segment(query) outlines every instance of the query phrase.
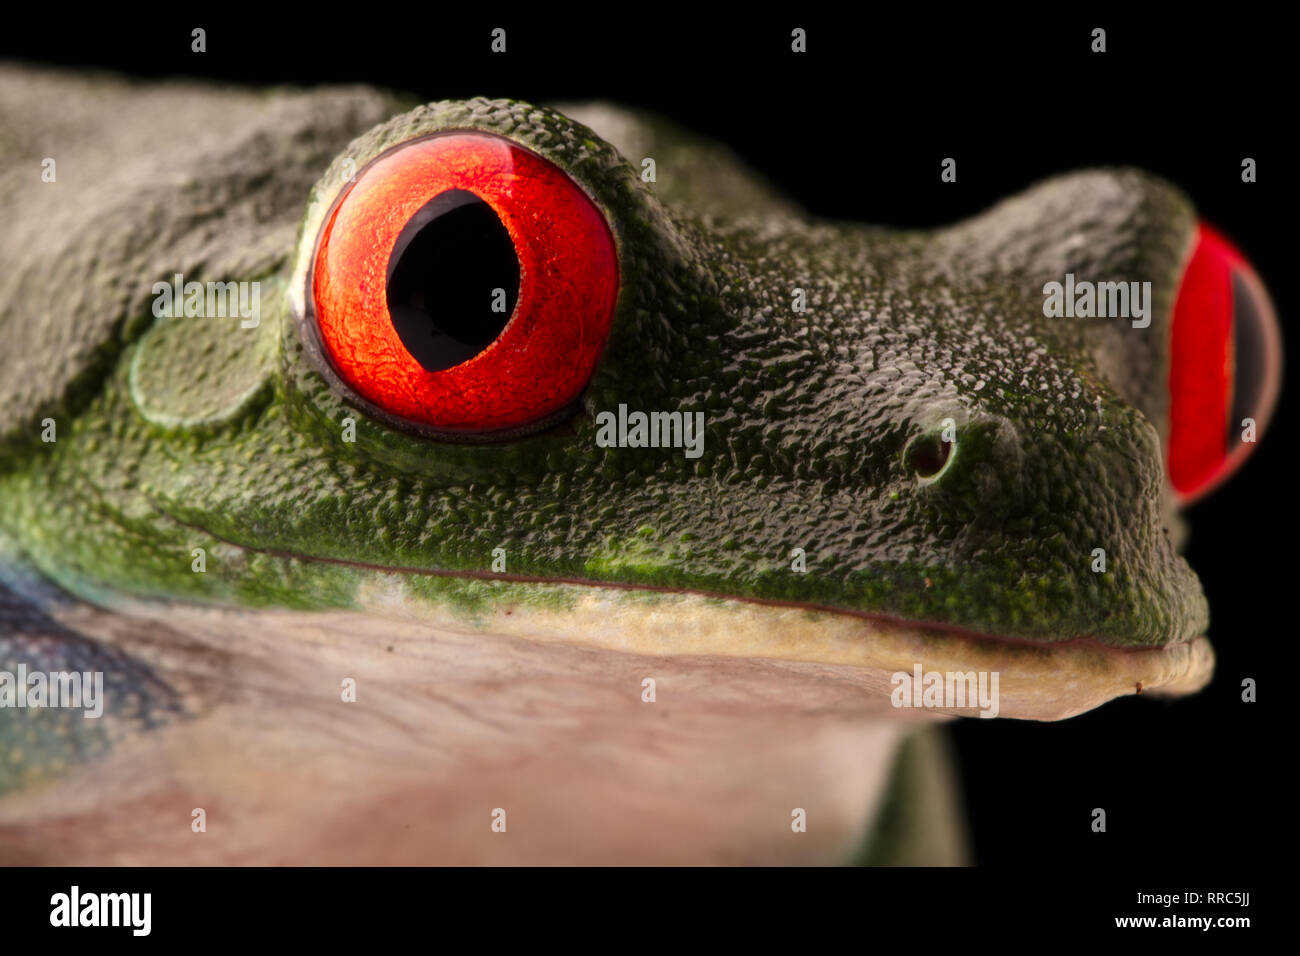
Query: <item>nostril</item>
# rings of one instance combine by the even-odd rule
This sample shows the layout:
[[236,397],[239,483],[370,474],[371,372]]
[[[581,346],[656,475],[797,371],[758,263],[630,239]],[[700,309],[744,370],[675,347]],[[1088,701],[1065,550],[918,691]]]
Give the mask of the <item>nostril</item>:
[[907,467],[921,479],[932,480],[942,472],[950,459],[953,443],[944,440],[940,432],[932,431],[916,436],[909,442],[904,451],[904,460]]
[[915,483],[919,500],[958,521],[999,520],[1020,510],[1024,500],[1023,490],[1024,452],[1015,424],[1004,417],[984,411],[963,412],[938,420],[929,416],[902,449],[901,467]]

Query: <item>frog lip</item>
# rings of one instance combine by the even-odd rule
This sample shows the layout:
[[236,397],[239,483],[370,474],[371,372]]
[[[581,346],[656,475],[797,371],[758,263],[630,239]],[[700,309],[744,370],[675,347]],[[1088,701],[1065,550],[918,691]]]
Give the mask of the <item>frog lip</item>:
[[252,546],[228,539],[195,525],[188,525],[240,549],[278,558],[341,566],[379,573],[515,584],[540,585],[609,591],[671,595],[858,619],[882,625],[909,629],[916,633],[1040,649],[1076,644],[1089,645],[1121,653],[1143,651],[1192,644],[1205,638],[1199,634],[1177,638],[1159,645],[1126,645],[1110,643],[1088,633],[1042,639],[984,631],[952,623],[915,618],[879,611],[870,611],[826,603],[746,595],[723,591],[637,582],[603,581],[589,578],[545,576],[466,569],[443,569],[382,563],[301,553],[287,550]]
[[[879,708],[879,700],[889,700],[900,675],[941,674],[949,678],[994,680],[994,712],[977,714],[1036,720],[1066,719],[1123,695],[1181,696],[1203,689],[1213,674],[1214,654],[1205,636],[1155,647],[1116,647],[1086,635],[1046,643],[979,632],[957,626],[831,606],[670,587],[473,572],[433,572],[423,569],[361,565],[382,573],[438,575],[571,589],[563,609],[505,600],[475,612],[472,631],[654,659],[741,660],[745,666],[851,683],[865,691],[864,706]],[[465,619],[442,605],[431,608],[403,592],[385,593],[385,585],[377,582],[377,590],[360,592],[362,608],[392,614],[394,602],[436,627],[466,628]],[[935,707],[941,716],[977,716],[975,704]],[[666,603],[626,600],[634,592],[662,594]]]

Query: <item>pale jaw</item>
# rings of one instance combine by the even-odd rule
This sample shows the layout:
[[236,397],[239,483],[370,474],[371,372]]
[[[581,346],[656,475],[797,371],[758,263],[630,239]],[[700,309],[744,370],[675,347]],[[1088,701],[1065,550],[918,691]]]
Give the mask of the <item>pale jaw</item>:
[[[1088,637],[1044,645],[965,633],[902,621],[800,606],[681,593],[627,591],[616,588],[560,585],[571,597],[569,605],[558,611],[511,608],[479,617],[493,633],[643,655],[725,657],[772,663],[824,664],[823,677],[848,683],[855,698],[890,698],[896,673],[913,674],[919,665],[925,673],[999,673],[999,716],[1054,721],[1088,711],[1117,696],[1138,693],[1178,696],[1204,688],[1213,674],[1214,656],[1207,638],[1151,649],[1116,649]],[[977,716],[980,708],[943,706],[937,709],[954,715]]]
[[[408,597],[401,575],[380,575],[362,591],[366,612],[227,611],[178,605],[135,605],[112,614],[83,605],[59,615],[66,623],[144,659],[185,696],[191,718],[122,741],[104,758],[0,800],[0,842],[9,863],[629,863],[847,863],[861,847],[878,815],[900,739],[953,708],[896,708],[890,703],[892,673],[992,669],[1000,671],[1000,714],[1045,719],[1069,716],[1136,688],[1186,692],[1207,681],[1212,658],[1204,640],[1180,650],[1117,652],[1079,643],[1049,650],[966,640],[848,616],[685,595],[633,596],[615,589],[573,587],[567,606],[508,605],[467,618]],[[916,808],[951,829],[956,798],[941,768]],[[951,863],[961,858],[959,831],[910,860]],[[205,810],[206,832],[192,832],[192,810]],[[355,702],[342,700],[346,679],[355,680]]]

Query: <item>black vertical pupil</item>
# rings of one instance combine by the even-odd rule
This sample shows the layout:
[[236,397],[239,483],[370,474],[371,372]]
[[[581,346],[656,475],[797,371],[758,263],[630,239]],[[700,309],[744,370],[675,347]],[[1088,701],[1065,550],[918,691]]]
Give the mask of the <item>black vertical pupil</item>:
[[1233,297],[1233,354],[1235,365],[1232,384],[1230,416],[1227,423],[1230,449],[1239,441],[1243,418],[1256,417],[1267,411],[1262,407],[1268,374],[1269,352],[1265,329],[1266,318],[1248,284],[1239,271],[1235,270],[1232,277]]
[[429,201],[411,218],[395,242],[387,268],[387,299],[390,318],[404,346],[425,369],[439,372],[474,357],[496,339],[513,313],[519,290],[519,264],[512,239],[492,207],[466,190],[447,190]]

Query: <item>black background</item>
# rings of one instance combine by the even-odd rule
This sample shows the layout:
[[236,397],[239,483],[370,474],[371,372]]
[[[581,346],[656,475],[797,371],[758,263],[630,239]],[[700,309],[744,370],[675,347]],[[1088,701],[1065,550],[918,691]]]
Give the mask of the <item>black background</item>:
[[[816,215],[905,226],[937,225],[972,214],[1048,174],[1094,164],[1133,164],[1165,176],[1190,194],[1204,217],[1232,236],[1270,286],[1288,334],[1297,301],[1290,282],[1295,206],[1282,136],[1294,122],[1289,35],[1252,6],[1236,17],[1196,18],[1187,7],[1169,18],[1093,10],[1087,15],[951,15],[919,5],[915,17],[745,10],[731,20],[623,2],[580,15],[564,9],[451,17],[434,5],[420,16],[381,4],[302,10],[292,18],[194,9],[157,18],[51,21],[6,31],[0,49],[6,57],[77,66],[99,66],[147,77],[198,76],[249,84],[353,82],[389,87],[433,99],[488,95],[535,100],[602,98],[652,109],[726,143]],[[1282,405],[1255,457],[1232,482],[1190,512],[1189,558],[1208,592],[1218,666],[1213,684],[1198,696],[1172,703],[1128,697],[1061,724],[967,720],[954,726],[977,862],[1046,873],[1101,867],[1118,875],[1153,864],[1217,875],[1246,874],[1280,849],[1279,787],[1293,754],[1283,718],[1289,660],[1293,534],[1288,463],[1293,397],[1285,385]],[[499,25],[508,32],[508,54],[489,53],[490,30]],[[1246,155],[1258,160],[1258,183],[1242,184],[1239,166]],[[940,183],[938,162],[958,158],[958,183]],[[1089,827],[1092,807],[1106,808],[1109,832],[1095,835]],[[790,53],[790,29],[808,30],[808,53]],[[1239,701],[1244,677],[1259,681],[1260,703]],[[207,53],[190,53],[190,29],[207,29]],[[1090,53],[1091,29],[1107,28],[1108,52]]]

